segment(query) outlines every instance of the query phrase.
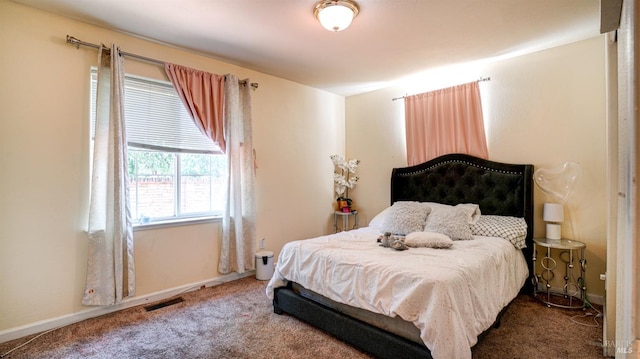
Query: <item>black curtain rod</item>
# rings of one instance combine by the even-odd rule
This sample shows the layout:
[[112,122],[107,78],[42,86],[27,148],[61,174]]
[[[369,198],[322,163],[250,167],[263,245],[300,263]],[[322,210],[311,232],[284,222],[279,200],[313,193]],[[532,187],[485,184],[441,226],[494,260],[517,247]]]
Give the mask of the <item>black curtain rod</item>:
[[[490,77],[486,77],[484,78],[482,77],[475,82],[477,82],[490,81],[491,79]],[[397,101],[395,100],[403,99],[409,96],[410,95],[406,95],[401,97],[392,98],[392,101]]]
[[[165,65],[165,62],[147,57],[131,53],[126,52],[119,50],[120,55],[155,64],[163,66]],[[75,45],[77,49],[80,46],[84,46],[99,49],[101,45],[94,44],[82,41],[72,36],[68,35],[66,37],[66,42]],[[253,89],[257,89],[259,85],[258,83],[252,83],[250,84]],[[240,79],[239,83],[246,86],[246,81]]]

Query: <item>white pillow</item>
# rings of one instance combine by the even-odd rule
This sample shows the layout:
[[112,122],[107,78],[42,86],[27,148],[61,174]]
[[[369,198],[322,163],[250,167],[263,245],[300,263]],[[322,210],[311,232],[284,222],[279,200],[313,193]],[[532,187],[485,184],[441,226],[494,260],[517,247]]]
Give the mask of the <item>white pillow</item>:
[[452,246],[453,242],[450,237],[444,234],[435,232],[412,232],[405,237],[404,242],[408,247],[417,247],[440,248],[449,248]]
[[387,216],[391,209],[391,206],[389,206],[375,216],[369,223],[369,227],[376,228],[380,228],[382,227]]
[[469,240],[474,239],[468,222],[469,218],[469,212],[462,208],[457,207],[444,208],[429,214],[424,229],[425,232],[435,232],[442,233],[448,236],[453,240]]
[[381,228],[380,228],[382,232],[389,232],[396,235],[405,235],[412,232],[423,231],[427,216],[430,211],[430,207],[423,203],[411,201],[398,201],[393,204],[388,212]]
[[464,212],[468,217],[468,223],[473,224],[477,222],[481,215],[481,212],[479,208],[479,205],[475,204],[469,203],[458,204],[454,206],[433,202],[426,202],[431,208],[431,214],[441,210],[448,210],[453,208],[457,208]]

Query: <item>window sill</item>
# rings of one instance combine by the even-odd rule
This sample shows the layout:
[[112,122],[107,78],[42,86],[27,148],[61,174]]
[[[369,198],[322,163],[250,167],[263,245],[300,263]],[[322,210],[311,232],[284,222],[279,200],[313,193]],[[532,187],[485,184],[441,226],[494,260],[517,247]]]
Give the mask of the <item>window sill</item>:
[[163,221],[159,221],[146,223],[142,223],[134,224],[133,227],[134,232],[137,231],[155,229],[168,227],[172,227],[190,225],[196,225],[200,224],[209,223],[221,222],[222,218],[218,216],[213,216],[209,217],[203,217],[187,218],[171,220]]

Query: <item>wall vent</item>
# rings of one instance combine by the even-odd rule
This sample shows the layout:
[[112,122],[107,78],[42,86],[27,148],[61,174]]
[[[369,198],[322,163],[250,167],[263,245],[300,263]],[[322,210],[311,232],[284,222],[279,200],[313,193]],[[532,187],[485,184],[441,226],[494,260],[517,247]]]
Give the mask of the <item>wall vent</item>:
[[162,302],[144,307],[147,312],[163,308],[172,305],[179,303],[184,301],[182,297],[178,297],[178,298],[173,299]]

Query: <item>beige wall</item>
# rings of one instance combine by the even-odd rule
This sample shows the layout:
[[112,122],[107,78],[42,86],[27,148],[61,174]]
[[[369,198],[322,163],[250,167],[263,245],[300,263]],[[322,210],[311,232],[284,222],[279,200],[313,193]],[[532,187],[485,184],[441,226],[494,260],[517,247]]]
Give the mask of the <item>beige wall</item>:
[[[88,205],[88,153],[89,69],[96,64],[97,52],[92,49],[75,47],[65,43],[67,33],[89,43],[117,43],[126,51],[219,74],[232,73],[259,83],[259,89],[252,93],[254,140],[258,163],[257,178],[257,238],[265,238],[266,249],[278,253],[284,242],[325,233],[329,230],[333,202],[331,153],[344,153],[344,97],[208,58],[53,15],[3,0],[0,1],[0,160],[0,334],[35,323],[73,315],[87,310],[81,303],[87,256],[84,232]],[[217,271],[219,222],[135,231],[135,246],[137,297],[219,278]],[[155,78],[164,78],[161,67],[129,59],[125,61],[126,72]]]
[[[578,162],[582,168],[582,176],[569,203],[575,220],[576,234],[572,233],[568,222],[563,225],[563,236],[584,241],[587,245],[586,255],[588,263],[586,279],[587,293],[601,298],[604,294],[604,284],[599,278],[599,273],[605,273],[606,245],[606,148],[604,37],[598,37],[569,45],[498,61],[455,66],[421,75],[416,81],[361,95],[348,97],[346,103],[347,157],[361,159],[359,170],[360,181],[352,196],[358,205],[362,223],[366,223],[389,203],[389,181],[391,168],[406,165],[404,130],[404,106],[402,100],[392,102],[392,98],[413,94],[475,80],[481,77],[491,77],[490,81],[480,82],[490,159],[515,163],[532,163],[537,168],[557,168],[569,160]],[[535,202],[535,222],[534,235],[544,237],[545,232],[542,217],[542,203],[554,200],[536,187],[534,194]]]

